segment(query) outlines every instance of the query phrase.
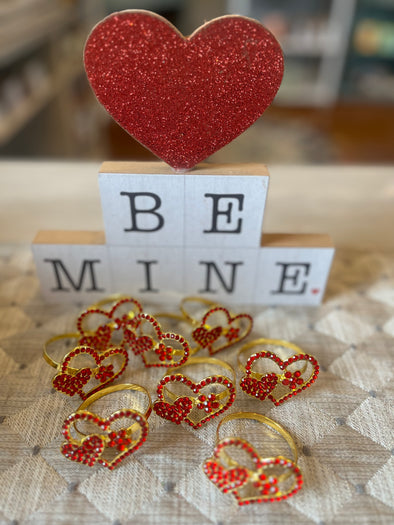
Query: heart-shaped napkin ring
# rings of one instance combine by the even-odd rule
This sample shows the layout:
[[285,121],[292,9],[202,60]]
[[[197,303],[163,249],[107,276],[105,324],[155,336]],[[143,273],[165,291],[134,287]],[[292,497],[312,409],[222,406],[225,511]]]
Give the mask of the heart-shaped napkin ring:
[[52,381],[53,388],[71,397],[79,395],[83,400],[107,386],[122,375],[128,363],[128,354],[126,349],[118,347],[109,348],[103,352],[99,352],[94,348],[87,346],[76,346],[62,358],[60,362],[55,361],[48,355],[48,347],[54,343],[63,339],[68,340],[74,339],[78,340],[80,334],[74,333],[62,334],[52,337],[45,343],[44,348],[43,357],[57,372]]
[[[319,372],[319,366],[317,360],[312,356],[304,353],[301,348],[292,343],[286,341],[270,339],[258,339],[244,345],[238,353],[238,364],[245,375],[241,378],[240,387],[245,393],[262,401],[269,399],[277,406],[311,386],[315,381]],[[253,353],[249,355],[245,365],[244,360],[246,354],[250,354],[252,349]],[[284,353],[288,353],[287,357],[283,358]],[[260,351],[255,351],[258,346]]]
[[[116,346],[127,348],[134,336],[134,332],[138,326],[138,315],[142,313],[143,309],[139,301],[131,297],[115,295],[104,299],[90,306],[80,314],[77,320],[77,329],[80,335],[79,344],[89,346],[94,348],[99,352],[105,351],[109,346]],[[108,304],[110,308],[103,308]]]
[[[203,465],[203,471],[214,485],[224,493],[229,493],[235,498],[239,505],[246,505],[252,503],[274,502],[284,500],[294,495],[302,486],[303,481],[301,471],[297,465],[298,455],[297,448],[291,435],[281,426],[276,422],[260,414],[249,412],[241,412],[228,415],[218,424],[216,444],[212,457],[208,458]],[[239,419],[252,420],[266,425],[283,437],[291,451],[293,459],[289,459],[281,455],[273,457],[262,457],[253,445],[244,439],[237,437],[226,437],[220,440],[219,433],[222,426],[232,420],[241,420]],[[253,434],[260,435],[260,429]]]
[[[180,309],[185,318],[191,322],[195,327],[192,333],[192,338],[197,344],[199,348],[207,348],[210,355],[213,355],[241,341],[248,336],[252,329],[253,325],[253,318],[247,313],[233,314],[226,308],[207,299],[199,297],[186,297],[181,301]],[[196,318],[190,312],[190,306],[192,302],[201,305],[210,307],[204,313]]]
[[[178,424],[184,421],[195,429],[199,428],[205,423],[225,412],[233,404],[235,397],[235,373],[231,366],[225,362],[214,358],[204,358],[197,357],[189,359],[185,365],[169,370],[160,382],[157,388],[158,399],[153,403],[153,410],[161,417]],[[193,380],[182,372],[187,367],[200,367],[200,371],[214,367],[216,372],[220,368],[230,372],[231,379],[221,373],[216,373],[197,381]]]
[[[100,464],[111,470],[117,466],[128,456],[135,452],[145,442],[149,429],[148,420],[152,407],[150,395],[146,389],[141,386],[133,384],[124,384],[107,388],[87,398],[74,413],[67,417],[64,423],[62,432],[66,440],[61,447],[61,452],[67,459],[84,464],[91,467],[96,464]],[[87,409],[97,400],[114,392],[130,391],[143,393],[149,402],[147,408],[143,411],[127,408],[117,410],[107,417],[100,416]]]
[[138,327],[136,332],[129,340],[129,346],[135,355],[140,355],[144,363],[145,367],[164,367],[168,368],[182,366],[188,359],[191,352],[189,344],[184,337],[176,333],[163,331],[159,321],[154,317],[148,314],[142,313],[137,317]]

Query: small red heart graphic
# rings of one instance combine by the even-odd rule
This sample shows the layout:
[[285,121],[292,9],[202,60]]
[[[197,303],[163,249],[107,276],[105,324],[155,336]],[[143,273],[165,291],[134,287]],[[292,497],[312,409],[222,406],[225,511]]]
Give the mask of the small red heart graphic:
[[171,421],[179,425],[189,413],[192,409],[193,405],[191,400],[187,396],[179,398],[172,404],[162,401],[156,401],[153,406],[153,409],[157,415],[163,418]]
[[[71,352],[66,355],[60,365],[60,372],[53,377],[52,384],[55,389],[64,393],[72,397],[77,394],[84,400],[94,393],[100,390],[120,376],[126,368],[128,361],[128,355],[126,350],[122,348],[112,348],[102,353],[98,353],[95,349],[81,346],[76,348]],[[74,359],[82,355],[87,355],[91,356],[96,366],[89,368],[85,367],[82,369],[73,369],[70,365]],[[87,391],[83,391],[83,387],[94,377],[101,384]],[[122,356],[122,361],[120,364],[115,362],[116,356]]]
[[[245,367],[246,375],[241,379],[240,386],[245,393],[253,397],[256,397],[262,400],[268,398],[277,406],[306,389],[314,383],[319,373],[319,366],[317,361],[314,357],[307,354],[298,354],[283,362],[277,355],[262,351],[254,354],[250,356]],[[267,371],[266,375],[261,375],[253,371],[253,366],[256,361],[261,359],[265,360]],[[303,363],[304,361],[306,368],[310,363],[311,369],[307,377],[303,377],[303,373],[302,369],[292,370],[288,368],[292,363]],[[279,392],[279,387],[286,389],[286,393],[281,395]],[[270,371],[279,368],[280,374]]]
[[243,485],[248,480],[248,470],[242,467],[234,467],[228,470],[221,465],[217,461],[211,460],[207,460],[203,466],[203,470],[210,480],[221,490],[225,493]]
[[[199,344],[201,340],[205,345],[200,345],[203,348],[207,348],[210,355],[215,354],[239,342],[248,336],[251,331],[253,326],[253,318],[248,314],[240,314],[233,316],[226,307],[214,307],[206,313],[200,323],[200,326],[192,332],[192,338]],[[219,320],[219,316],[223,319],[222,324],[211,328],[210,323],[218,324]]]
[[[224,493],[230,492],[241,505],[255,503],[280,501],[292,496],[299,491],[303,483],[302,475],[297,465],[291,460],[280,456],[273,458],[262,458],[250,443],[242,439],[236,438],[225,438],[215,446],[213,457],[205,461],[203,469],[205,473],[212,482]],[[231,447],[241,448],[245,454],[249,455],[254,468],[236,467],[229,469],[222,463],[224,457],[231,458],[230,452],[224,450]]]
[[61,452],[64,456],[72,461],[83,463],[89,466],[93,466],[104,450],[104,443],[102,437],[95,435],[89,435],[81,441],[80,445],[67,442],[62,445]]
[[[67,441],[62,446],[61,451],[70,460],[84,463],[91,467],[97,462],[111,470],[118,465],[128,456],[134,452],[145,442],[149,429],[147,420],[142,414],[134,410],[128,409],[115,412],[106,418],[102,418],[87,411],[78,411],[67,418],[64,423],[63,428],[63,435]],[[84,421],[97,425],[102,433],[100,436],[95,434],[86,436],[81,440],[74,439],[70,433],[70,427],[76,423],[80,424]],[[127,427],[115,431],[111,429],[111,425],[122,419],[133,419],[132,424]]]
[[200,348],[206,348],[212,344],[221,336],[222,332],[222,327],[218,326],[210,330],[209,330],[202,326],[200,326],[193,331],[192,334],[193,339],[202,347]]
[[158,15],[146,11],[130,10],[110,15],[95,27],[87,40],[84,59],[87,76],[98,100],[116,121],[132,136],[175,169],[184,170],[191,168],[238,136],[259,118],[273,100],[280,86],[283,74],[283,56],[280,46],[272,34],[256,21],[238,16],[224,16],[205,24],[188,38],[183,37],[172,25]]

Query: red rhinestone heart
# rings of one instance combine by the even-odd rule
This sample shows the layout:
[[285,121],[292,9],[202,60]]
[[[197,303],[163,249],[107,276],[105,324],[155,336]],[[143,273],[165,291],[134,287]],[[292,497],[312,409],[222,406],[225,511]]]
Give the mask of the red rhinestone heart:
[[[226,376],[210,376],[196,383],[183,374],[176,374],[164,376],[158,385],[157,392],[159,400],[154,403],[154,410],[156,404],[165,401],[164,397],[165,393],[164,388],[169,389],[171,384],[182,383],[191,390],[194,395],[187,396],[193,406],[203,414],[194,414],[192,418],[189,415],[191,411],[183,417],[183,420],[195,429],[199,428],[205,423],[220,415],[228,409],[233,403],[235,399],[235,388],[232,382]],[[200,391],[209,385],[222,385],[224,388],[220,394],[204,394]],[[173,407],[176,402],[172,404],[166,402],[166,407]]]
[[[142,359],[146,367],[166,367],[168,368],[182,365],[186,362],[190,354],[190,347],[186,340],[178,334],[172,333],[164,333],[161,328],[159,322],[153,317],[143,313],[138,316],[138,321],[140,325],[139,331],[143,334],[137,337],[131,345],[132,352],[141,354]],[[150,329],[154,332],[154,336],[147,335],[143,333],[145,321],[149,324]]]
[[192,334],[193,339],[203,348],[209,347],[211,345],[221,336],[222,332],[222,327],[220,326],[214,327],[213,329],[209,330],[202,326],[200,326],[193,331]]
[[[292,496],[299,491],[303,483],[302,475],[297,465],[292,461],[281,456],[273,458],[262,458],[250,443],[242,439],[236,438],[225,438],[216,445],[213,456],[204,463],[203,470],[210,480],[224,493],[230,492],[241,506],[253,503],[271,502],[284,500]],[[231,458],[230,447],[242,449],[243,453],[249,456],[253,466],[251,469],[239,466],[228,469],[222,462],[224,457]]]
[[221,490],[225,493],[243,485],[248,480],[248,473],[247,469],[240,467],[235,467],[228,470],[221,465],[217,461],[209,460],[204,463],[203,469],[208,478]]
[[189,413],[192,409],[193,405],[192,401],[187,397],[179,398],[172,404],[162,401],[156,401],[153,406],[153,409],[157,415],[163,418],[171,421],[179,425]]
[[99,327],[96,332],[91,335],[86,335],[80,338],[79,343],[80,346],[88,346],[94,349],[99,352],[103,352],[109,347],[111,339],[112,334],[112,330],[109,326],[105,325]]
[[80,462],[89,466],[93,466],[104,450],[104,443],[102,438],[97,435],[90,435],[82,440],[80,445],[73,444],[68,442],[62,445],[61,452],[64,456],[72,461]]
[[[193,339],[203,348],[207,348],[210,355],[215,354],[223,350],[244,339],[251,332],[253,325],[253,320],[251,316],[247,314],[240,314],[232,316],[226,307],[214,307],[206,313],[200,323],[200,326],[192,332]],[[216,326],[210,329],[205,328],[212,322],[218,323],[218,314],[222,320],[222,326]]]
[[[263,400],[267,398],[271,400],[277,406],[311,386],[315,381],[319,373],[319,366],[317,361],[314,357],[307,354],[298,354],[283,362],[277,355],[263,351],[250,356],[245,367],[246,374],[241,380],[240,384],[241,388],[246,394]],[[257,373],[252,370],[255,361],[265,358],[268,368],[271,364],[271,369],[274,367],[279,368],[280,373],[269,372],[258,379],[250,376]],[[287,368],[295,362],[301,363],[304,362],[311,365],[311,370],[308,376],[304,379],[301,370],[296,370],[292,371]],[[281,386],[287,390],[282,396],[276,388]]]
[[253,124],[272,102],[280,86],[283,74],[283,57],[279,44],[271,33],[256,21],[238,16],[227,16],[216,19],[202,26],[188,38],[184,37],[167,21],[153,13],[131,10],[110,15],[94,28],[86,44],[84,61],[88,79],[99,101],[117,122],[132,136],[175,169],[182,170],[189,169],[231,141]]
[[86,385],[90,380],[93,374],[92,370],[88,368],[85,368],[78,371],[76,375],[71,375],[67,373],[61,373],[56,375],[53,379],[52,385],[55,389],[72,397],[76,394],[81,392],[84,385]]
[[154,343],[151,337],[147,336],[137,336],[134,332],[130,332],[127,336],[127,340],[128,344],[135,355],[139,355],[150,350],[152,350]]
[[259,380],[251,377],[246,376],[241,380],[240,385],[242,390],[246,393],[263,401],[272,390],[276,387],[278,380],[276,374],[268,374]]
[[[55,389],[64,393],[72,397],[77,394],[83,399],[85,399],[94,393],[100,390],[120,376],[126,368],[128,361],[128,355],[126,350],[122,348],[113,348],[99,354],[93,348],[83,347],[76,347],[73,351],[66,355],[60,365],[60,372],[54,376],[52,384]],[[90,368],[85,367],[74,372],[71,366],[73,360],[82,355],[89,355],[93,360],[96,365]],[[94,387],[87,391],[83,391],[83,387],[94,377],[101,384]],[[117,355],[123,359],[118,363]]]
[[[62,446],[61,451],[70,460],[82,462],[92,467],[96,461],[111,471],[128,456],[136,451],[146,440],[149,428],[146,418],[138,412],[130,409],[126,409],[114,413],[107,418],[102,418],[87,411],[78,411],[67,418],[63,426],[63,435],[67,441]],[[97,436],[96,434],[90,435],[84,438],[79,442],[70,435],[70,426],[75,424],[77,421],[79,425],[83,422],[89,422],[90,425],[95,424],[100,430],[101,435]],[[130,426],[114,431],[110,426],[122,419],[132,419]]]
[[[138,301],[132,298],[125,298],[120,300],[108,311],[98,308],[90,308],[82,313],[77,320],[77,328],[81,336],[79,344],[89,346],[100,352],[104,351],[110,346],[114,346],[127,347],[128,339],[134,335],[134,331],[138,326],[138,316],[142,311],[142,306]],[[115,330],[120,330],[122,333],[122,341],[110,344]],[[123,312],[125,305],[130,306],[130,310],[127,314]],[[105,324],[97,324],[98,322],[102,323],[104,318]],[[89,326],[89,322],[93,323],[93,326]]]

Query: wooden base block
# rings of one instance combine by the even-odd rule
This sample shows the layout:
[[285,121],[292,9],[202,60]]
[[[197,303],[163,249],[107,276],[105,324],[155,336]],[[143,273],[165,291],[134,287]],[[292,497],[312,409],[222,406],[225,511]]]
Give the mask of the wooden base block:
[[278,304],[317,305],[322,300],[334,252],[331,240],[327,235],[264,234],[261,247],[238,249],[223,247],[202,248],[140,247],[106,245],[102,232],[39,232],[33,244],[33,250],[44,296],[49,302],[92,302],[111,293],[122,293],[132,295],[143,301],[177,304],[184,295],[199,295],[228,304]]

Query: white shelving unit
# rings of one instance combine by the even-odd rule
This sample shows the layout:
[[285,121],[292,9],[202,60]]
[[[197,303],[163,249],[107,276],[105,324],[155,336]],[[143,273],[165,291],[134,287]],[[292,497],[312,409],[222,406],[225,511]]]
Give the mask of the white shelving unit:
[[[307,23],[310,16],[310,10],[306,8],[308,2],[284,2],[257,0],[228,0],[227,9],[229,13],[239,14],[257,19],[263,22],[268,17],[278,13],[287,22],[288,30],[281,35],[276,35],[282,46],[285,57],[285,76],[277,97],[276,102],[288,105],[308,105],[325,106],[333,104],[337,99],[339,93],[354,14],[356,6],[356,0],[331,0],[326,2],[322,1],[309,0],[311,11],[321,7],[322,22],[317,28]],[[294,20],[286,9],[290,4],[293,12],[298,10],[298,15]],[[300,18],[304,23],[299,23]]]
[[[12,2],[0,3],[0,148],[7,150],[7,146],[43,111],[50,113],[42,120],[53,129],[57,129],[58,141],[68,141],[72,139],[67,131],[72,121],[73,108],[70,94],[73,83],[83,76],[82,50],[86,36],[93,24],[102,17],[103,12],[100,8],[101,0],[82,0],[78,1],[54,0],[13,0]],[[68,115],[69,121],[59,118],[61,114]]]

